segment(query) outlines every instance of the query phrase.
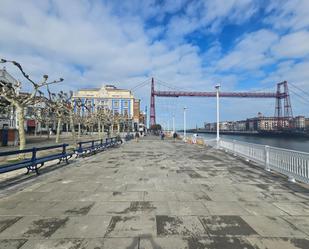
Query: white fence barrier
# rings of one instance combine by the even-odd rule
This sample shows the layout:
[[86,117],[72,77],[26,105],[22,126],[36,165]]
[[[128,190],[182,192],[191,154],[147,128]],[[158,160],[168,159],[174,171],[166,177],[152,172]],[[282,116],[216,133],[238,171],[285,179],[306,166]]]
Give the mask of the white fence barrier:
[[[296,180],[309,184],[309,153],[302,152],[273,147],[262,145],[243,142],[234,140],[220,139],[219,143],[219,147],[228,151],[232,153],[253,161],[264,166],[265,170],[271,170],[279,172],[289,177],[289,180],[294,182]],[[207,140],[204,141],[207,143]]]

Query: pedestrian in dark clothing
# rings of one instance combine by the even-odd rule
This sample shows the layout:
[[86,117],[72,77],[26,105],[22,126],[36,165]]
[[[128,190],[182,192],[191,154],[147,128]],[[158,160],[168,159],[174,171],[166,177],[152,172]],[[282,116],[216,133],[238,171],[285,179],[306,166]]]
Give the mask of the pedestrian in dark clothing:
[[165,135],[164,132],[161,132],[161,140],[164,140]]
[[177,133],[175,132],[174,131],[173,136],[174,142],[176,142],[177,137]]

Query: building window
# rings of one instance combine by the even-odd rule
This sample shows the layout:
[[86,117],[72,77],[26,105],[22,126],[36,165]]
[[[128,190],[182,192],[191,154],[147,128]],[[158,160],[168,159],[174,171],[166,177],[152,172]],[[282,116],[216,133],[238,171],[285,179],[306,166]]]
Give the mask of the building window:
[[114,107],[117,108],[119,107],[119,101],[114,101]]
[[124,101],[124,107],[128,107],[128,101]]

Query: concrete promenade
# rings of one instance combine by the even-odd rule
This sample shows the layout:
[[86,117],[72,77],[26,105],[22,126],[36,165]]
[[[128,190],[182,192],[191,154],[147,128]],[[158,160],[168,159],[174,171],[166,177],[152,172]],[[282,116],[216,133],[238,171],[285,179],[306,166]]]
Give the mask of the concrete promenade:
[[161,141],[154,137],[146,137],[138,143],[131,141],[120,147],[90,157],[78,159],[71,164],[32,178],[9,190],[1,190],[0,211],[0,248],[43,249],[51,248],[70,249],[189,249],[272,249],[309,248],[309,190],[304,186],[287,182],[285,178],[267,172],[253,165],[229,155],[209,148],[169,141]]

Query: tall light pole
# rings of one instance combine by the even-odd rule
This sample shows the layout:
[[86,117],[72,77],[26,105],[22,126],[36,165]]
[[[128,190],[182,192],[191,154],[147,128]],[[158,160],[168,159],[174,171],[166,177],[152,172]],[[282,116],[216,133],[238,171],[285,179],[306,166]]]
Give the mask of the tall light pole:
[[219,104],[219,94],[220,84],[218,84],[214,87],[216,88],[216,92],[217,108],[217,128],[216,126],[217,130],[216,135],[217,147],[219,144],[220,137],[219,132],[220,125],[219,122],[220,124],[220,119]]
[[183,132],[184,140],[186,140],[186,109],[188,108],[185,107],[183,108],[184,112],[184,131]]

